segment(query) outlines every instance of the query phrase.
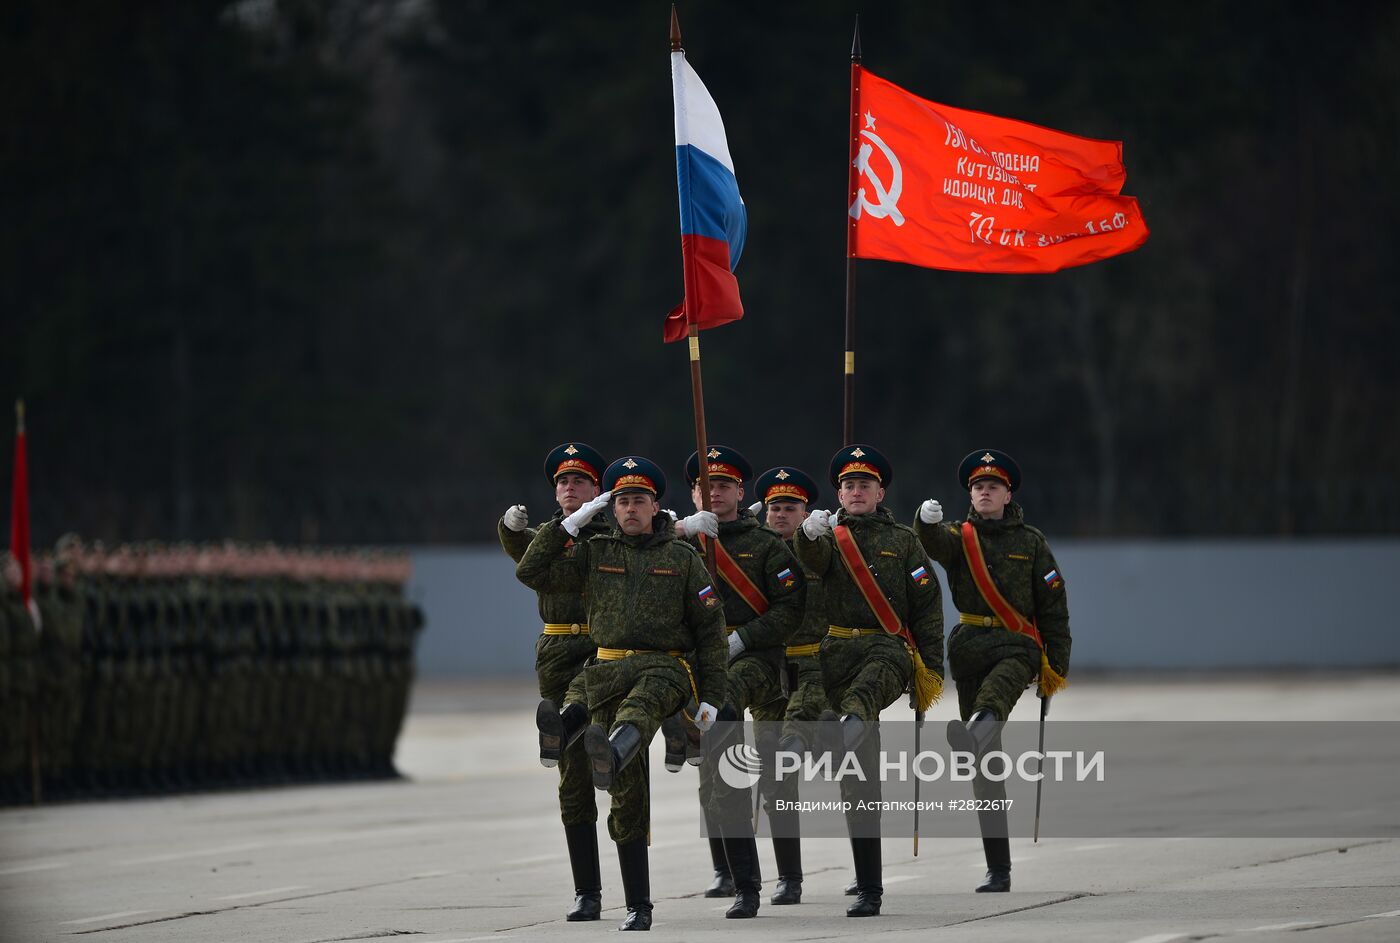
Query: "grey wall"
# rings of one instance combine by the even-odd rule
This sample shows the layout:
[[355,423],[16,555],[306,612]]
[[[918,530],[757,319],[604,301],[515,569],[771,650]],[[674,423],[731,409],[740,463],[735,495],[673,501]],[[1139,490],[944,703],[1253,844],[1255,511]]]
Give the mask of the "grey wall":
[[[1400,666],[1400,630],[1391,581],[1400,582],[1400,539],[1365,540],[1144,542],[1140,541],[1055,541],[1054,547],[1070,598],[1074,668],[1122,669]],[[534,595],[514,579],[512,563],[497,546],[415,549],[411,594],[426,610],[428,621],[418,649],[418,665],[423,675],[518,676],[532,673],[534,643],[540,628]],[[957,616],[944,592],[948,628]]]

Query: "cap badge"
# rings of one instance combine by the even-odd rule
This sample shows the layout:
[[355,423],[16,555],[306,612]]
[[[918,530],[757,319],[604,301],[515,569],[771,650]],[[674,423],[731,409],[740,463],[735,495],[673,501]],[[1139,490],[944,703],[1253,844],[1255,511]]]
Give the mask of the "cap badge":
[[775,476],[779,481],[784,481],[791,476],[784,470],[780,470]]
[[717,459],[722,455],[716,448],[712,447],[707,453],[707,457],[713,459]]
[[995,457],[989,452],[981,456],[981,461],[990,463],[995,461]]
[[625,462],[622,463],[624,468],[632,469],[638,467],[638,463],[634,460],[632,458],[628,458]]

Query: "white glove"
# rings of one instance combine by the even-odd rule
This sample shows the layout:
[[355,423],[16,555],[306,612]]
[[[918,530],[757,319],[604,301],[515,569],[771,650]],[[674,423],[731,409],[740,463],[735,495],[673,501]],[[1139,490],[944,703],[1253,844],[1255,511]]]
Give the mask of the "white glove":
[[706,702],[701,702],[695,716],[694,721],[695,727],[703,733],[709,730],[713,725],[717,717],[717,711],[715,707]]
[[603,493],[582,505],[579,509],[563,519],[562,524],[563,529],[573,537],[577,537],[582,527],[610,503],[611,491]]
[[737,630],[728,637],[729,660],[731,661],[737,657],[744,651],[746,647]]
[[701,510],[681,520],[684,531],[686,537],[693,537],[701,533],[711,538],[718,538],[718,520],[714,512]]
[[503,521],[508,530],[515,532],[523,531],[528,525],[528,517],[525,505],[515,505],[507,509],[503,516]]
[[763,510],[764,506],[763,501],[758,501],[749,506],[749,511],[757,516]]
[[927,499],[920,506],[919,513],[919,517],[922,522],[928,524],[934,524],[943,520],[943,511],[939,502],[933,499]]
[[816,540],[831,530],[831,520],[832,512],[827,510],[813,510],[803,522],[802,527],[804,532],[809,539]]
[[679,518],[675,511],[668,508],[662,510],[669,516],[673,523],[678,522]]

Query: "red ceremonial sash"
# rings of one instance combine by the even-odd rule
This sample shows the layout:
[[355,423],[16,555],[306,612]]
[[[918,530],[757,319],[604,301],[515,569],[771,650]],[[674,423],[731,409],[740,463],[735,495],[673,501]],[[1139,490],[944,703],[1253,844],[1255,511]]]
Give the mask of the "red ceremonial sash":
[[918,717],[940,698],[943,690],[942,677],[925,666],[911,632],[898,616],[876,582],[848,527],[838,524],[833,529],[833,535],[844,565],[885,632],[903,642],[911,658],[914,705]]
[[1009,630],[1029,637],[1043,652],[1044,646],[1034,622],[1027,619],[1006,600],[993,581],[973,525],[970,521],[965,521],[961,526],[962,539],[971,574],[980,593],[996,615]]
[[[715,540],[716,567],[720,576],[744,601],[757,615],[763,615],[769,608],[769,604],[763,593],[743,571],[723,546],[722,541]],[[699,540],[702,551],[707,550],[708,538],[702,533]]]
[[892,605],[882,592],[864,559],[847,525],[836,525],[833,529],[834,538],[843,562],[860,592],[887,634],[901,638],[912,648],[916,648],[911,634],[894,610]]
[[1042,697],[1050,697],[1066,685],[1065,678],[1054,670],[1050,664],[1042,639],[1034,622],[1027,619],[1004,598],[992,579],[973,525],[970,521],[964,521],[961,527],[964,548],[970,571],[982,596],[1006,628],[1033,640],[1039,649],[1041,665],[1039,679],[1039,690]]

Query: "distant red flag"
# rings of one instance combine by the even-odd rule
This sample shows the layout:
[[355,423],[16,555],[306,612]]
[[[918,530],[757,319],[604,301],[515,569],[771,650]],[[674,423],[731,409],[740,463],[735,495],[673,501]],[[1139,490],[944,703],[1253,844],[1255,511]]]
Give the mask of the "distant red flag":
[[1023,122],[947,106],[920,98],[862,69],[858,74],[851,158],[848,257],[894,261],[947,270],[1012,273],[1050,272],[1107,258],[1138,248],[1150,235],[1134,198],[1119,195],[1125,180],[1121,142],[1089,139]]
[[16,403],[17,418],[12,488],[10,550],[21,567],[21,594],[25,606],[38,627],[38,615],[32,593],[32,560],[30,550],[30,529],[27,472],[27,451],[23,401]]

